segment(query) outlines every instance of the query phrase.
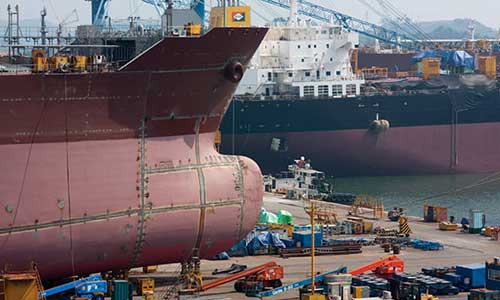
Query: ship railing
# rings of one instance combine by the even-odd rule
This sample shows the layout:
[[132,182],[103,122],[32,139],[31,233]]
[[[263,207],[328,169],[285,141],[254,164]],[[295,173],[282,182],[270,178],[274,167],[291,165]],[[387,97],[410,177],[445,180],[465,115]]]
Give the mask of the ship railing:
[[65,74],[88,73],[97,73],[112,72],[116,71],[123,65],[128,61],[115,61],[97,64],[93,63],[88,63],[82,68],[76,68],[70,65],[69,65],[64,69],[55,69],[54,67],[48,66],[44,69],[40,71],[36,71],[35,64],[23,64],[19,63],[7,64],[0,64],[0,75],[10,75],[14,74],[18,75],[27,74]]
[[288,100],[291,101],[299,99],[310,100],[333,100],[346,99],[351,97],[343,96],[341,97],[324,95],[312,96],[306,96],[301,98],[297,95],[274,95],[270,96],[258,95],[236,95],[232,98],[236,101],[284,101]]

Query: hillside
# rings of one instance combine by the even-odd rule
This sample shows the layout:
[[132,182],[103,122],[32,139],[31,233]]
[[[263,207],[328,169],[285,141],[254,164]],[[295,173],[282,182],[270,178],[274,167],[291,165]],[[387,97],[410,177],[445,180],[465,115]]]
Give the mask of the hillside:
[[[473,24],[475,29],[475,39],[488,38],[496,38],[498,34],[498,30],[486,26],[478,21],[467,19],[455,19],[453,20],[443,20],[433,21],[417,22],[417,25],[432,38],[437,39],[469,39],[471,36],[469,28],[470,24]],[[397,27],[387,22],[384,22],[383,26],[392,30],[399,31]]]

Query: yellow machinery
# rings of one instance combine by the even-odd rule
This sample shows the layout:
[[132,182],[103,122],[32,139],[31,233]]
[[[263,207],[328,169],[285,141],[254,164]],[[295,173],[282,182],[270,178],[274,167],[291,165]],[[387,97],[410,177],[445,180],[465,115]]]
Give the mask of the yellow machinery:
[[47,60],[45,51],[40,49],[33,49],[32,52],[32,60],[33,64],[32,71],[35,72],[46,72],[48,69],[48,60]]
[[260,224],[264,226],[265,226],[271,230],[274,229],[283,229],[287,230],[287,233],[289,237],[291,237],[293,233],[294,226],[289,224],[282,224],[276,223],[274,224]]
[[189,23],[185,25],[186,35],[189,36],[197,36],[201,35],[201,25],[199,24],[195,24]]
[[496,56],[480,56],[478,59],[478,68],[480,73],[485,74],[488,78],[492,79],[496,78],[497,74],[497,70],[496,67],[497,63],[496,60]]
[[428,293],[428,291],[424,294],[423,292],[421,295],[421,300],[439,300],[439,298]]
[[153,279],[141,279],[138,281],[138,285],[137,294],[142,296],[153,295],[154,293],[154,289],[155,283]]
[[251,27],[250,6],[220,6],[218,7],[212,7],[210,15],[210,28],[217,27]]
[[158,267],[157,265],[153,265],[149,266],[144,266],[143,269],[143,273],[153,273],[157,271]]
[[68,72],[69,70],[69,59],[67,56],[63,55],[55,55],[51,57],[50,58],[50,71],[55,72]]
[[79,55],[77,56],[71,56],[71,62],[72,70],[76,72],[82,72],[86,71],[87,59],[87,58],[88,57]]
[[439,77],[440,73],[440,59],[438,58],[423,58],[421,64],[422,62],[422,76],[424,80],[427,80],[432,78]]
[[0,274],[0,299],[5,300],[38,300],[38,293],[43,291],[43,288],[36,272],[29,272],[25,273],[16,273]]

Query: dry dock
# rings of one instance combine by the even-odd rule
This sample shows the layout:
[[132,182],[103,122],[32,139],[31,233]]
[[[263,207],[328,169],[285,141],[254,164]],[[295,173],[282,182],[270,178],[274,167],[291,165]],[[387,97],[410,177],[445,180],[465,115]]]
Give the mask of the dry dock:
[[[477,234],[473,235],[459,232],[439,231],[437,223],[423,223],[419,217],[409,217],[409,224],[413,232],[412,238],[437,241],[444,245],[444,250],[436,251],[426,251],[410,248],[403,249],[399,255],[405,262],[406,271],[417,272],[423,267],[453,266],[459,264],[482,262],[500,254],[500,242],[491,240]],[[229,260],[221,261],[213,261],[203,260],[201,266],[205,281],[217,278],[210,274],[216,268],[226,268],[233,263],[242,264],[252,267],[270,261],[275,261],[284,267],[285,275],[283,284],[291,283],[310,276],[309,270],[310,262],[310,257],[300,257],[283,259],[276,255],[234,257]],[[341,266],[346,266],[350,269],[359,267],[387,255],[380,246],[363,246],[363,253],[359,254],[328,256],[320,256],[316,258],[316,267],[318,272],[322,272],[335,269]],[[267,193],[264,198],[264,206],[267,210],[275,213],[283,209],[293,214],[297,224],[309,224],[309,216],[305,213],[301,201],[283,199]],[[232,282],[201,294],[205,296],[215,297],[217,299],[252,299],[234,291]],[[172,276],[179,265],[163,265],[159,269],[163,276]],[[298,291],[294,290],[277,296],[272,299],[298,299]],[[397,223],[386,221],[375,222],[374,226],[395,227]],[[347,215],[348,206],[338,205],[338,213],[341,217]]]

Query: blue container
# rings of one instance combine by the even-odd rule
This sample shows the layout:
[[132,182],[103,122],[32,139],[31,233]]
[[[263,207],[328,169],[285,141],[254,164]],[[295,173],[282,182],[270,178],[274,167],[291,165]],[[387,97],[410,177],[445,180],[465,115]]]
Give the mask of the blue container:
[[112,283],[112,292],[111,299],[114,300],[130,300],[132,299],[132,295],[130,292],[129,284],[128,281],[124,280],[113,280]]
[[[308,248],[312,246],[311,237],[311,233],[310,231],[308,232],[294,232],[292,236],[293,239],[296,243],[297,247],[304,247]],[[320,232],[315,232],[315,246],[317,247],[322,245],[322,233]]]
[[296,246],[296,241],[294,240],[285,239],[281,239],[281,240],[287,249],[288,248],[295,248]]
[[456,266],[456,274],[462,276],[463,280],[463,285],[470,288],[480,288],[485,287],[486,281],[486,268],[485,264],[479,263],[475,263],[477,264],[462,265]]
[[452,283],[452,284],[456,286],[459,285],[463,284],[463,278],[462,276],[455,273],[446,273],[443,278],[443,279],[448,281]]

